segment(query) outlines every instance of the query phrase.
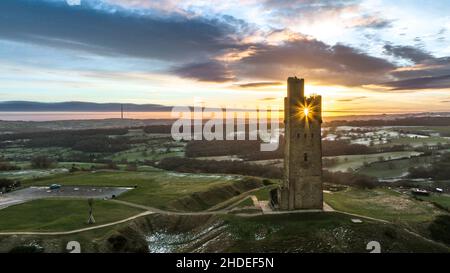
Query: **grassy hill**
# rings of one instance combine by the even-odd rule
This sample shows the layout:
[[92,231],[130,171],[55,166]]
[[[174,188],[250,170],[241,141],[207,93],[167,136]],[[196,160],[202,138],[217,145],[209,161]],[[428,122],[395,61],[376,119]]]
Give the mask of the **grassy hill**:
[[271,215],[244,217],[230,215],[212,216],[197,216],[151,215],[111,228],[85,232],[80,234],[60,236],[23,236],[19,238],[0,236],[0,251],[8,251],[8,246],[17,245],[19,239],[23,246],[33,241],[43,246],[46,252],[55,252],[62,251],[66,243],[71,240],[79,240],[82,245],[82,251],[89,252],[138,252],[142,251],[159,252],[358,252],[367,253],[366,247],[368,242],[375,241],[381,243],[381,252],[449,252],[448,248],[444,246],[414,235],[395,225],[364,219],[362,223],[353,223],[351,216],[331,212],[329,213],[306,213]]

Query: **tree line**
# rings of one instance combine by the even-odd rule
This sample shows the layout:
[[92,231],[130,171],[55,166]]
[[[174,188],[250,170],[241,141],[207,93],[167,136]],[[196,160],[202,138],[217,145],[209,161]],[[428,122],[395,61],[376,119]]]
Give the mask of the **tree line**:
[[130,148],[130,141],[128,137],[124,136],[128,131],[128,129],[120,129],[113,128],[109,129],[100,129],[78,130],[50,131],[1,135],[0,140],[6,141],[9,140],[24,140],[23,145],[28,148],[53,147],[65,147],[84,152],[99,153],[112,153],[122,151]]

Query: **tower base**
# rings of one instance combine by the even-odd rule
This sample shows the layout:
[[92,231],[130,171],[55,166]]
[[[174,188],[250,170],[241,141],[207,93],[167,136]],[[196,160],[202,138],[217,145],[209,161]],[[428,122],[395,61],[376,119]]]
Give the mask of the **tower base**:
[[323,210],[323,199],[322,195],[314,196],[304,196],[304,198],[300,198],[302,197],[298,195],[296,199],[289,190],[288,188],[283,187],[279,187],[279,188],[272,190],[270,194],[271,198],[271,202],[270,203],[274,209],[285,210]]

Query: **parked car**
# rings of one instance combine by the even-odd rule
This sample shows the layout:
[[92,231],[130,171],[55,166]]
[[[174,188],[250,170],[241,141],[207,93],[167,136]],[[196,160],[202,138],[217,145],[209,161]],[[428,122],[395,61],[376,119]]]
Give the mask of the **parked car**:
[[60,189],[61,187],[61,185],[57,184],[53,184],[49,186],[49,189],[52,190]]
[[422,189],[420,189],[414,188],[416,189],[412,189],[412,194],[416,195],[429,196],[430,194],[430,192],[426,190]]

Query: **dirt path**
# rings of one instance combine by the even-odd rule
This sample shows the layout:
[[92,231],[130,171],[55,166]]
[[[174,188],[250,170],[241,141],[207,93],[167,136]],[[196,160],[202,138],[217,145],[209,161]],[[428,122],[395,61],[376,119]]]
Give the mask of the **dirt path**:
[[111,200],[111,201],[125,205],[138,208],[144,209],[150,212],[155,213],[171,215],[209,215],[222,214],[226,214],[230,211],[225,209],[224,210],[208,211],[190,212],[176,211],[172,211],[162,210],[157,208],[141,205],[121,200],[119,200],[113,199],[115,200]]
[[[189,212],[183,212],[169,211],[163,210],[156,208],[133,203],[121,200],[111,199],[112,202],[115,202],[120,204],[129,206],[146,210],[145,212],[136,215],[125,219],[114,222],[70,231],[58,232],[0,232],[0,236],[3,235],[68,235],[82,232],[92,230],[98,229],[123,223],[137,219],[137,218],[153,214],[180,215],[186,216],[193,215],[212,215],[227,214],[231,211],[225,209],[223,210],[211,211]],[[287,211],[278,211],[266,210],[266,212],[256,213],[238,213],[234,215],[244,217],[252,217],[259,216],[265,214],[276,214],[299,213],[320,212],[323,210],[309,210]]]

